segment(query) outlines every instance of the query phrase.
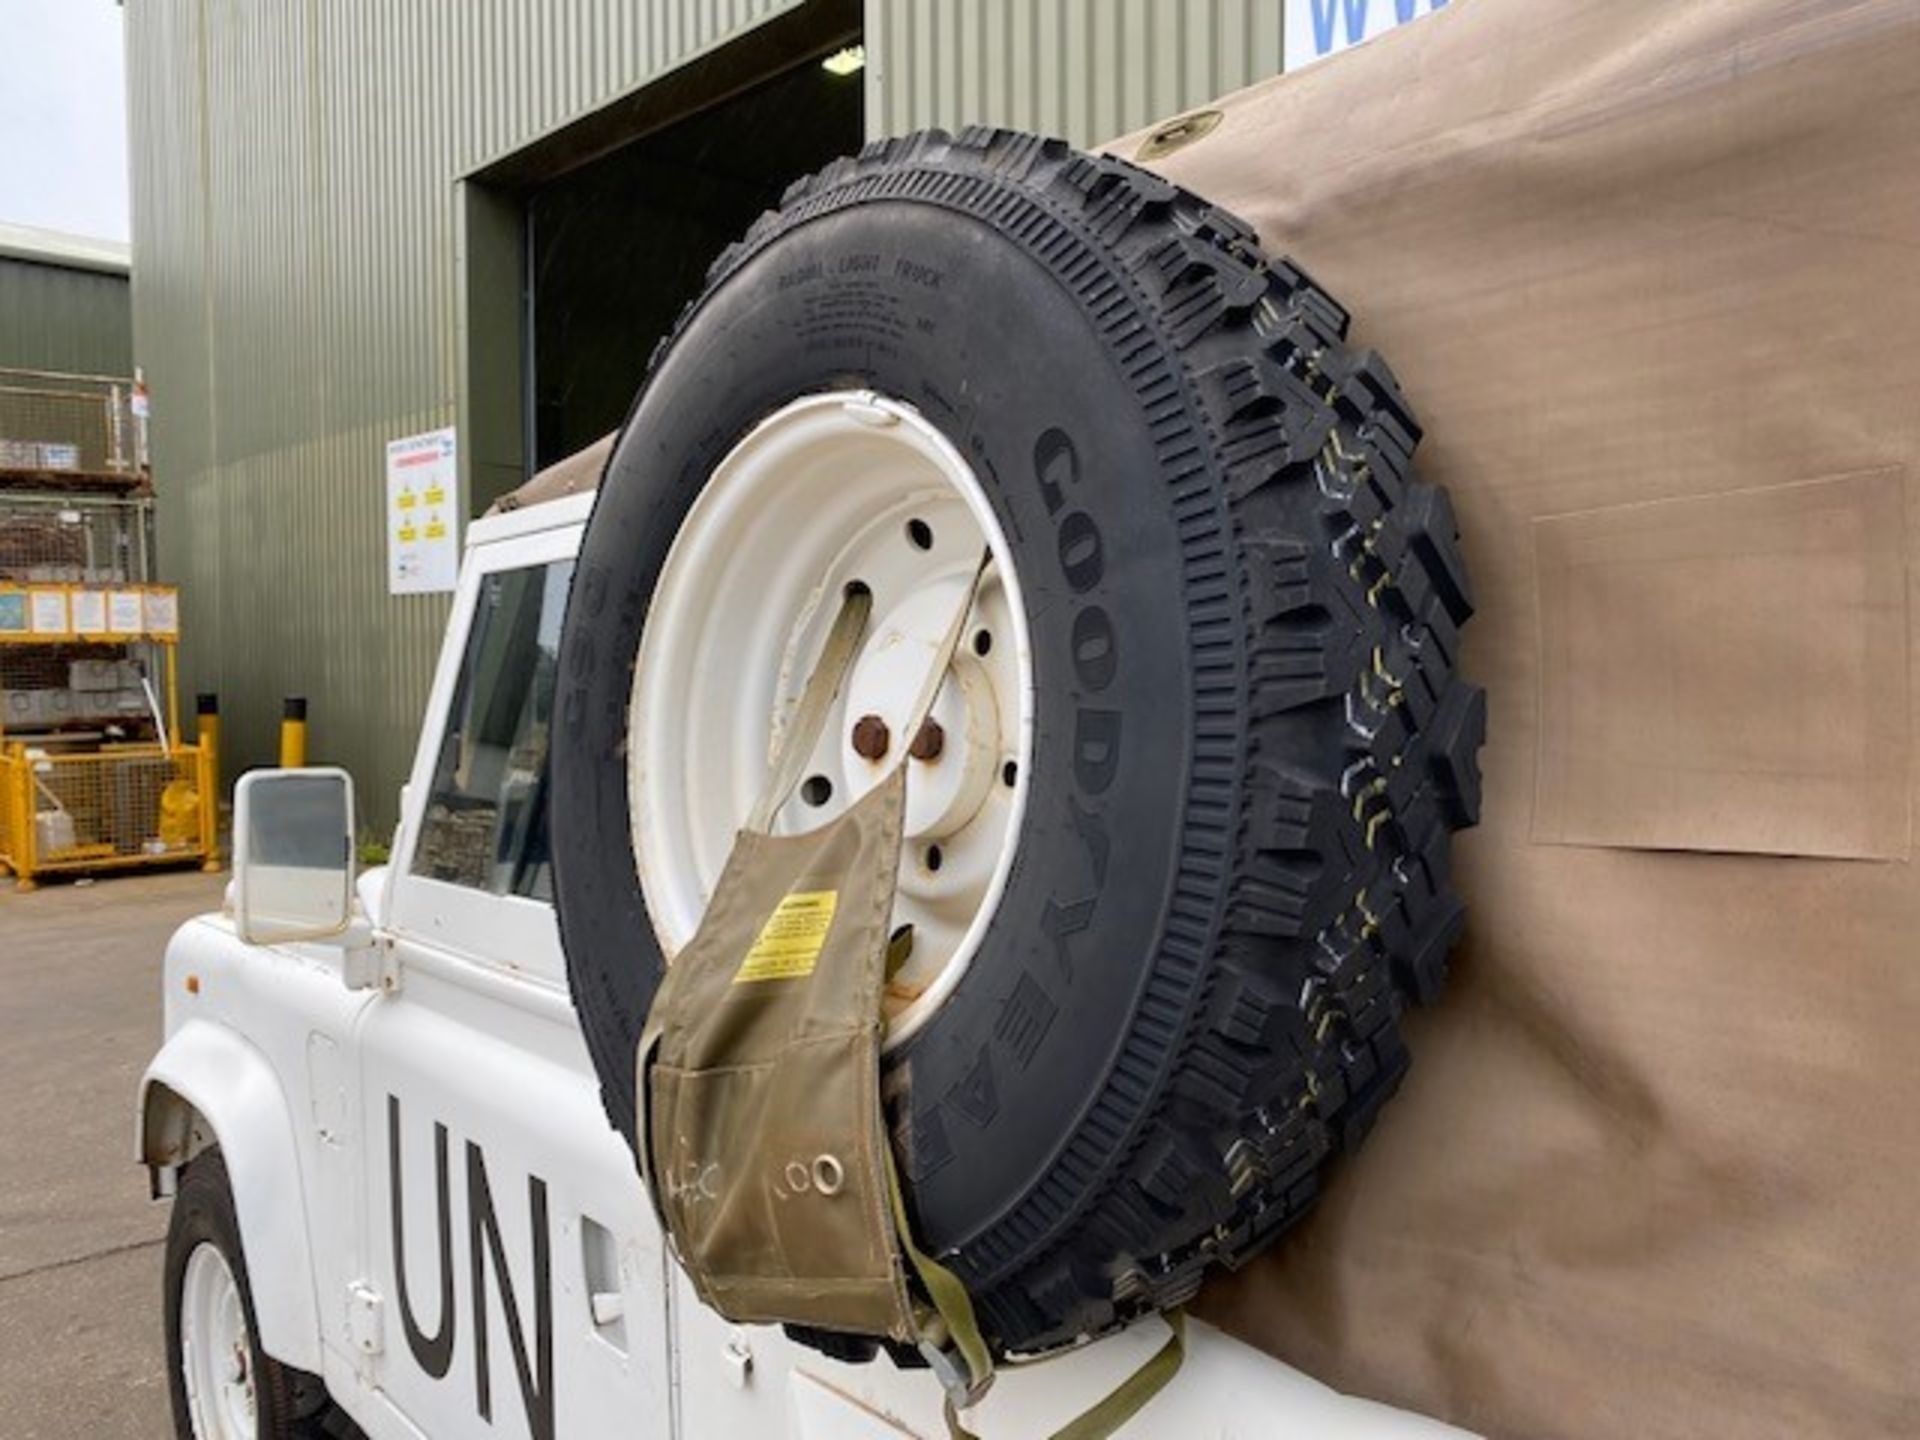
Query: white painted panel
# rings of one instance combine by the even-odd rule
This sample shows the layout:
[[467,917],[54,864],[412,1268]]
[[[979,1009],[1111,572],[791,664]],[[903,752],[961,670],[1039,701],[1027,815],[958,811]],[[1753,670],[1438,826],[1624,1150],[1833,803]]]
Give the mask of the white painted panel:
[[1286,0],[1285,64],[1288,71],[1302,67],[1445,7],[1449,0]]

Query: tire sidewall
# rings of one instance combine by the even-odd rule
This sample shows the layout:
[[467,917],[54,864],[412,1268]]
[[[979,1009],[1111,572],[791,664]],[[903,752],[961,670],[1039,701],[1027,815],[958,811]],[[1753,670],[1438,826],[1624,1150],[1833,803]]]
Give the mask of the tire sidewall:
[[1158,948],[1177,871],[1190,749],[1191,679],[1179,533],[1147,421],[1113,355],[1077,301],[1041,264],[980,222],[909,202],[878,202],[808,221],[747,262],[709,297],[650,379],[611,461],[581,555],[563,643],[555,788],[556,882],[576,1000],[598,1056],[625,1057],[608,1084],[609,1109],[632,1139],[632,1054],[661,962],[635,873],[625,765],[633,668],[649,599],[678,526],[716,463],[757,422],[803,394],[866,387],[913,406],[970,461],[1013,552],[1031,638],[1034,722],[1025,817],[1005,891],[969,972],[939,1011],[890,1058],[886,1083],[919,1228],[935,1247],[960,1247],[1043,1177],[1065,1131],[1107,1078],[1149,970],[1115,971],[1112,957],[1143,957]]
[[164,1324],[169,1392],[178,1440],[195,1440],[186,1391],[181,1344],[181,1308],[186,1265],[200,1244],[212,1244],[225,1260],[239,1291],[248,1331],[250,1364],[255,1381],[257,1433],[261,1440],[278,1440],[289,1433],[285,1417],[276,1414],[273,1363],[261,1349],[244,1252],[224,1161],[217,1150],[205,1151],[183,1169],[170,1216],[163,1271]]

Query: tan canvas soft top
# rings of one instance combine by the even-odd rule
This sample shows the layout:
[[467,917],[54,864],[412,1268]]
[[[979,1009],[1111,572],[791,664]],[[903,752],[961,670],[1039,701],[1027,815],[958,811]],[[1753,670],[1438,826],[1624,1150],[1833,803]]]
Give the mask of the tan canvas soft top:
[[1913,566],[1920,478],[1920,6],[1904,0],[1461,0],[1362,49],[1219,101],[1220,123],[1152,166],[1234,212],[1357,308],[1359,339],[1388,354],[1428,432],[1417,463],[1453,494],[1479,604],[1463,663],[1491,700],[1483,820],[1455,849],[1470,920],[1449,993],[1410,1027],[1415,1063],[1400,1100],[1281,1248],[1204,1293],[1198,1312],[1333,1384],[1509,1437],[1914,1436],[1920,1427],[1920,886],[1913,864]]
[[500,514],[596,490],[619,432],[611,432],[590,445],[541,470],[521,485],[496,500],[488,511],[489,515]]

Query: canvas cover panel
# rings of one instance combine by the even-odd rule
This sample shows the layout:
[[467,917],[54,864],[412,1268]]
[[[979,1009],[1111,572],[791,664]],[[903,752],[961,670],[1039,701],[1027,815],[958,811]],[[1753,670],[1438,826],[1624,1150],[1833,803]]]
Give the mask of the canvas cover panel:
[[1912,859],[1914,546],[1920,520],[1920,4],[1897,0],[1456,0],[1441,12],[1362,48],[1219,101],[1222,123],[1152,166],[1242,216],[1355,311],[1357,338],[1385,352],[1427,429],[1418,464],[1453,493],[1477,596],[1464,669],[1490,693],[1483,823],[1455,845],[1470,921],[1445,1002],[1412,1020],[1413,1073],[1366,1147],[1338,1168],[1320,1208],[1271,1255],[1204,1292],[1200,1314],[1333,1384],[1506,1437],[1911,1436],[1920,1433],[1920,885]]

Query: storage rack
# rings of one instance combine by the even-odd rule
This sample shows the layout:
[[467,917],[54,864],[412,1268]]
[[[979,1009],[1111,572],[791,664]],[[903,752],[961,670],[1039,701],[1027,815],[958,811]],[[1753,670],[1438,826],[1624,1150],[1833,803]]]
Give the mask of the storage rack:
[[146,463],[143,407],[130,380],[0,370],[0,874],[11,872],[26,889],[42,874],[185,862],[216,863],[215,757],[210,746],[181,743],[175,666],[180,613],[175,589],[153,582],[152,501]]

